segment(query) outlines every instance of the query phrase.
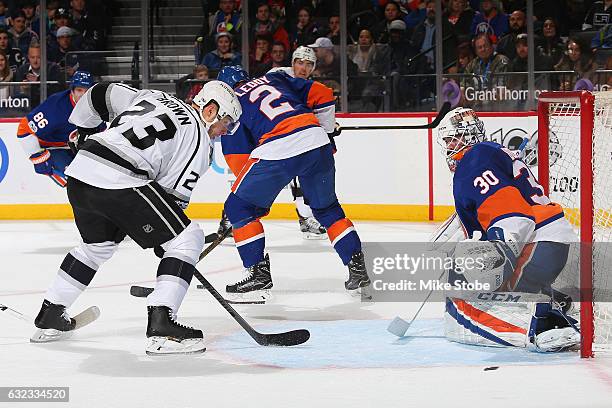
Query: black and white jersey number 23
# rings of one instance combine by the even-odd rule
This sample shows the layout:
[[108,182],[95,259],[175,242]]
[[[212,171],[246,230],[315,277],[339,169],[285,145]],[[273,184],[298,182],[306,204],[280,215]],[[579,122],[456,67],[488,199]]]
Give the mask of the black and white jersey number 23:
[[[133,127],[131,127],[122,132],[122,135],[127,138],[132,145],[137,148],[143,150],[153,146],[156,139],[162,141],[170,140],[175,136],[177,129],[170,117],[165,112],[152,117],[149,125],[144,126],[145,137],[139,138],[136,134]],[[155,105],[145,100],[134,106],[143,108],[139,110],[129,110],[125,111],[116,117],[111,123],[110,128],[119,127],[127,122],[120,123],[123,117],[128,116],[143,116],[155,110]],[[163,127],[160,129],[160,120]]]

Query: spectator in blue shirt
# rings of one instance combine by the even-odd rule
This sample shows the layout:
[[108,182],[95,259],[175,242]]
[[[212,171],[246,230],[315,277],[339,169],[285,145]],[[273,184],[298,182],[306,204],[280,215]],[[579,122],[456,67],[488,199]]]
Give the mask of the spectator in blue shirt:
[[497,1],[491,0],[481,0],[480,7],[480,11],[475,14],[472,24],[471,31],[472,35],[475,37],[481,34],[488,34],[493,44],[496,44],[498,40],[509,31],[509,19],[508,15],[499,10],[497,6]]
[[198,64],[207,66],[211,71],[219,71],[223,66],[237,65],[241,65],[242,55],[238,52],[232,52],[232,36],[227,32],[221,32],[216,35],[216,41],[217,49],[207,53]]

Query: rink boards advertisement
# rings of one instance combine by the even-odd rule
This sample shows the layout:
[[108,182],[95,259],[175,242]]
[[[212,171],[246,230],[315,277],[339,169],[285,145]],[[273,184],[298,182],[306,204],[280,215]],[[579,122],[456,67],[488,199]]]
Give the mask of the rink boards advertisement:
[[[452,178],[438,144],[436,130],[390,130],[383,127],[393,125],[415,125],[427,123],[435,117],[435,112],[423,114],[419,113],[339,114],[337,120],[341,126],[380,126],[381,130],[345,130],[336,139],[338,150],[336,154],[336,189],[338,197],[350,217],[356,219],[420,221],[445,219],[452,211]],[[0,219],[54,219],[72,217],[65,190],[58,187],[48,178],[34,173],[33,166],[19,145],[16,135],[18,119],[2,119],[0,123]],[[222,205],[235,178],[229,171],[217,141],[214,151],[214,158],[211,168],[200,180],[192,196],[188,214],[196,218],[218,218]],[[481,113],[488,134],[493,140],[512,148],[518,146],[524,137],[533,138],[537,135],[537,115],[533,112]],[[286,187],[279,195],[270,215],[274,218],[296,218],[290,190]],[[575,182],[562,180],[573,190]]]

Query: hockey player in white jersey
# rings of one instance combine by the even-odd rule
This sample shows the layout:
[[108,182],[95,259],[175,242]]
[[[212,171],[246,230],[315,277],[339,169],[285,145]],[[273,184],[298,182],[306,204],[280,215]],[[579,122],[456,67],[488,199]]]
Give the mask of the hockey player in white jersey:
[[[52,341],[75,328],[75,321],[65,312],[91,282],[99,267],[113,255],[119,243],[128,235],[143,248],[153,248],[162,258],[158,266],[155,290],[148,298],[147,354],[197,353],[205,350],[202,331],[178,324],[175,319],[190,282],[204,244],[204,235],[197,223],[191,221],[183,212],[197,182],[209,167],[212,151],[211,139],[232,132],[241,114],[241,106],[232,89],[220,81],[206,83],[190,105],[166,93],[153,90],[137,90],[122,84],[98,84],[89,90],[76,106],[69,120],[78,127],[79,136],[73,140],[79,152],[66,171],[68,196],[82,242],[67,254],[54,281],[46,292],[41,310],[34,321],[39,330],[32,341]],[[108,129],[100,133],[89,134],[103,121],[110,123]]]
[[[486,140],[484,125],[473,110],[468,108],[457,108],[448,113],[438,128],[438,140],[450,169],[453,173],[453,193],[457,218],[468,239],[454,247],[454,257],[457,264],[468,259],[479,261],[477,267],[450,270],[449,282],[475,282],[486,283],[494,293],[476,294],[475,299],[450,295],[446,302],[446,326],[448,339],[465,343],[493,346],[536,346],[539,350],[553,351],[575,346],[580,339],[573,320],[565,314],[571,303],[570,297],[551,289],[553,284],[567,263],[570,246],[577,238],[560,205],[551,202],[528,167],[521,159],[521,151],[512,151],[498,144]],[[508,298],[512,299],[511,303],[500,301]],[[499,292],[512,293],[509,297]]]

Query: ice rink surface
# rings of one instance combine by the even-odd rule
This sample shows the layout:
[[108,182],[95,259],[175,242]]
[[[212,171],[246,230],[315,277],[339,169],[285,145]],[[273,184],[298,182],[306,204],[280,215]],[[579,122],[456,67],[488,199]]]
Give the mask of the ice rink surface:
[[[158,260],[151,251],[144,252],[132,242],[123,243],[114,258],[101,268],[90,287],[70,310],[73,315],[92,305],[100,306],[102,317],[64,342],[34,345],[28,342],[35,327],[0,313],[0,386],[70,386],[70,402],[50,404],[59,407],[242,407],[466,407],[485,406],[508,407],[612,407],[612,359],[579,360],[577,353],[540,354],[518,349],[479,348],[446,342],[443,335],[443,306],[439,303],[428,304],[405,338],[399,340],[385,330],[393,316],[411,317],[419,303],[363,303],[343,291],[347,271],[327,241],[303,241],[296,222],[265,221],[267,247],[270,254],[275,298],[267,305],[237,305],[239,312],[260,332],[308,328],[312,338],[303,345],[290,348],[262,347],[253,342],[209,294],[192,284],[179,314],[180,321],[204,330],[208,351],[199,356],[151,357],[145,355],[146,301],[129,296],[130,284],[153,285]],[[72,221],[60,222],[0,222],[0,302],[31,316],[37,314],[45,291],[67,251],[78,243],[78,234]],[[355,223],[363,241],[426,241],[437,225],[425,223]],[[222,244],[197,267],[221,292],[226,284],[243,278],[241,264],[235,246]],[[217,229],[215,222],[200,222],[207,234]],[[22,406],[49,406],[49,404],[27,403]]]

